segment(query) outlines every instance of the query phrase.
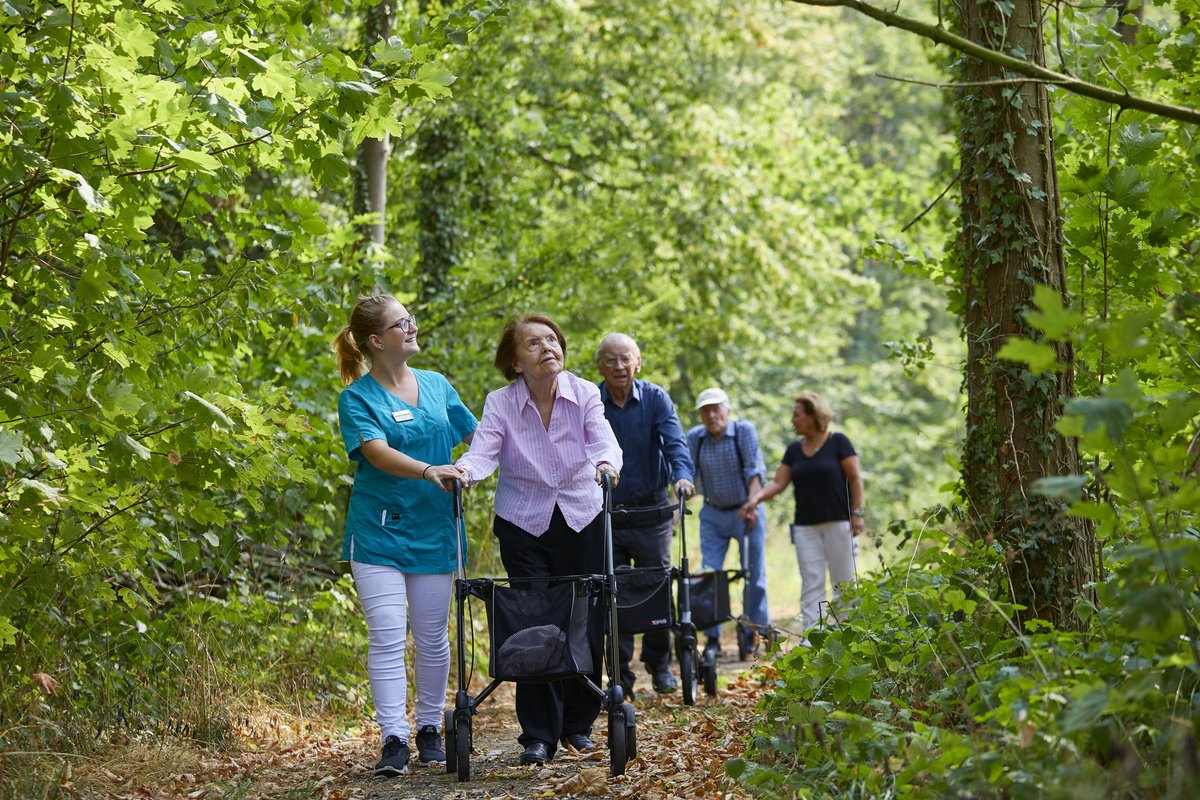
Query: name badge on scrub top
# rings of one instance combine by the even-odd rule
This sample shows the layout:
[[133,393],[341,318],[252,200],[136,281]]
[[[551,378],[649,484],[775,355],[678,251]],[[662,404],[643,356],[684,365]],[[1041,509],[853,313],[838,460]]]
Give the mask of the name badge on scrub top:
[[405,410],[392,411],[392,416],[395,422],[401,422],[413,420],[413,415],[411,411]]

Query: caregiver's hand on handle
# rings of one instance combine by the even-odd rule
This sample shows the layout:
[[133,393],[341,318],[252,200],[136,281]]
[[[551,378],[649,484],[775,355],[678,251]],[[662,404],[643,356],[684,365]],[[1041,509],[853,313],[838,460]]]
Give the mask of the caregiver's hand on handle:
[[445,492],[453,491],[454,481],[462,481],[465,486],[467,475],[466,471],[452,464],[440,465],[430,464],[424,468],[421,478],[436,484]]

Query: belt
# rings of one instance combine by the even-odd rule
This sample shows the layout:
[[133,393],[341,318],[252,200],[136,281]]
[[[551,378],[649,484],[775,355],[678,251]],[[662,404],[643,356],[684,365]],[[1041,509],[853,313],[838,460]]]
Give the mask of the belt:
[[705,504],[710,506],[720,511],[727,511],[741,508],[744,503],[737,503],[726,505],[719,505],[705,500]]
[[650,507],[658,507],[663,503],[666,495],[666,487],[657,490],[645,496],[639,498],[635,498],[613,506],[614,509],[642,509]]
[[612,510],[611,523],[614,528],[637,528],[657,525],[662,522],[671,519],[677,507],[670,505],[637,508],[626,507]]

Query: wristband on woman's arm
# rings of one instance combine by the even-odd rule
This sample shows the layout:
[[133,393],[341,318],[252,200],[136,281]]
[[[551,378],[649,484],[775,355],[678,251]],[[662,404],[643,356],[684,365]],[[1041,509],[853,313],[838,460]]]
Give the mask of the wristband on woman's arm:
[[421,477],[423,480],[427,479],[426,476],[427,471],[435,465],[428,464],[421,473]]

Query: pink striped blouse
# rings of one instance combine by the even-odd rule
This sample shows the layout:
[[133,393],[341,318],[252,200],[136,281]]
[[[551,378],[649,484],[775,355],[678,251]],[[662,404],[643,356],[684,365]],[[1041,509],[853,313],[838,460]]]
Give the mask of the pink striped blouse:
[[495,514],[535,536],[540,536],[548,530],[554,506],[557,502],[568,525],[577,532],[593,520],[602,508],[602,491],[595,481],[595,467],[605,461],[619,471],[623,462],[621,450],[607,420],[597,385],[565,371],[559,374],[549,430],[543,426],[536,404],[522,378],[487,395],[481,419],[472,439],[470,450],[456,464],[467,471],[469,485],[488,477],[499,465],[501,469],[495,500]]

